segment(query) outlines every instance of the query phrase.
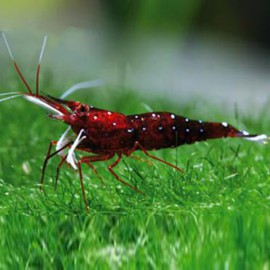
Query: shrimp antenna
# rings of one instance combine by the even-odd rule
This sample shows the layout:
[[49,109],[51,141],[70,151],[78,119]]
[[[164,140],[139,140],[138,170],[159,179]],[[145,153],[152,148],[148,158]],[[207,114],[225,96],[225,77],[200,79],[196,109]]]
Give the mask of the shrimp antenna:
[[6,96],[10,95],[19,94],[19,92],[7,92],[5,93],[0,93],[0,96]]
[[30,87],[23,76],[21,71],[16,62],[9,45],[6,37],[4,33],[2,31],[2,36],[4,40],[6,46],[10,57],[13,62],[15,69],[23,82],[27,89],[30,94],[32,94],[32,91]]
[[69,95],[73,93],[78,90],[88,88],[97,87],[101,86],[106,82],[102,79],[96,79],[96,80],[81,82],[74,85],[67,90],[62,94],[60,98],[62,99],[67,97]]
[[21,92],[20,94],[14,95],[0,99],[0,103],[1,102],[11,99],[16,98],[23,95],[22,94]]
[[44,53],[44,52],[46,45],[47,39],[47,35],[44,36],[46,37],[44,37],[40,53],[39,60],[36,72],[36,95],[40,94],[39,93],[39,81],[40,67]]

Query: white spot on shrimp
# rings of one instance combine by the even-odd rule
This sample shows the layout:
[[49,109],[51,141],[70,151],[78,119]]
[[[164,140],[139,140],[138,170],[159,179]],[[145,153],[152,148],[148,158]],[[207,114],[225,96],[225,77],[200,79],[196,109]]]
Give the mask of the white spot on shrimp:
[[189,122],[189,119],[187,118],[186,117],[185,122]]
[[158,128],[159,131],[162,131],[163,129],[162,125],[161,127],[160,125]]
[[146,131],[146,127],[142,127],[142,131]]
[[137,115],[134,116],[135,119],[139,119],[139,116]]
[[198,120],[198,123],[201,124],[202,124],[203,121],[202,120]]
[[223,122],[221,123],[223,127],[228,127],[228,123],[227,122]]
[[200,131],[200,133],[203,133],[204,131],[205,130],[201,128]]
[[175,119],[175,114],[171,114],[171,119]]
[[106,113],[109,115],[113,114],[109,111]]
[[152,117],[155,118],[156,116],[156,114],[154,113],[152,113]]
[[141,117],[141,121],[144,121],[145,120],[144,117]]
[[126,130],[128,131],[126,132],[131,133],[135,131],[133,130],[135,129],[131,128]]
[[111,124],[114,126],[116,126],[116,123],[114,122]]
[[186,132],[189,133],[190,131],[190,129],[186,129]]
[[172,130],[176,131],[174,130],[176,130],[176,126],[172,126]]
[[95,114],[94,119],[95,120],[99,119],[98,118]]

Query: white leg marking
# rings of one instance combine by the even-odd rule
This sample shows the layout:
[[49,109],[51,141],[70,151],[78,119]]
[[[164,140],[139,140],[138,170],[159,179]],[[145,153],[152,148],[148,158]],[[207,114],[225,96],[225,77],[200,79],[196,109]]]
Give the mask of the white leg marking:
[[82,136],[81,138],[81,136],[84,131],[83,128],[79,133],[77,137],[69,150],[68,153],[66,161],[76,170],[77,170],[77,166],[76,165],[77,161],[75,157],[74,152],[76,148],[86,137],[87,136]]
[[[56,151],[57,151],[63,147],[69,142],[71,141],[71,138],[67,138],[67,135],[68,133],[71,129],[70,125],[67,129],[62,135],[58,141],[56,145]],[[61,151],[57,154],[60,155],[62,158],[65,154],[64,153],[64,150]]]

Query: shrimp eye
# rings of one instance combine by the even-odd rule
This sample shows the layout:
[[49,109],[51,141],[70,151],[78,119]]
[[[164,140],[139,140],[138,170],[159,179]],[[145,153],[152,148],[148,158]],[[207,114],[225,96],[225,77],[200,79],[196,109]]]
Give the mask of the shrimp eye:
[[88,112],[89,110],[89,106],[87,105],[82,105],[79,107],[79,111],[82,112]]

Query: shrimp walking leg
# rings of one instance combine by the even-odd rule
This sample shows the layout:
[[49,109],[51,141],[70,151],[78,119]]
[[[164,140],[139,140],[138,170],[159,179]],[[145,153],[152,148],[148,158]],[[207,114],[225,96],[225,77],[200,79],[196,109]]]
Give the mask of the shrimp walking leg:
[[127,154],[126,155],[128,156],[132,154],[135,150],[139,148],[144,154],[153,159],[158,161],[171,167],[179,171],[179,172],[183,172],[184,171],[180,168],[170,163],[163,160],[148,153],[147,150],[145,150],[143,146],[138,142],[136,142],[133,148],[129,150]]
[[[83,157],[79,160],[78,164],[84,163],[88,165],[89,167],[94,166],[90,163],[100,161],[105,161],[110,159],[114,156],[114,152],[113,154],[108,154],[96,156],[89,156]],[[107,167],[109,171],[114,177],[117,181],[119,181],[123,184],[127,186],[135,191],[139,193],[144,194],[144,193],[120,178],[113,170],[114,167],[121,161],[122,157],[121,155],[118,155],[118,157],[116,161],[111,164]],[[95,167],[94,170],[95,172]]]
[[48,161],[54,156],[63,150],[68,147],[73,143],[71,142],[70,142],[65,145],[56,151],[51,154],[52,146],[57,144],[57,141],[51,141],[48,148],[47,154],[43,163],[42,172],[42,174],[40,182],[40,190],[43,190],[44,178],[47,165]]
[[144,193],[136,188],[136,187],[133,186],[121,179],[113,170],[114,167],[121,161],[122,157],[121,153],[120,155],[119,153],[117,160],[111,164],[107,167],[110,172],[115,178],[115,179],[129,187],[135,191],[141,194],[145,195],[145,193]]
[[56,171],[55,186],[55,191],[57,188],[59,178],[60,170],[62,166],[66,160],[68,154],[67,154],[62,157],[60,162],[58,166],[57,167]]

